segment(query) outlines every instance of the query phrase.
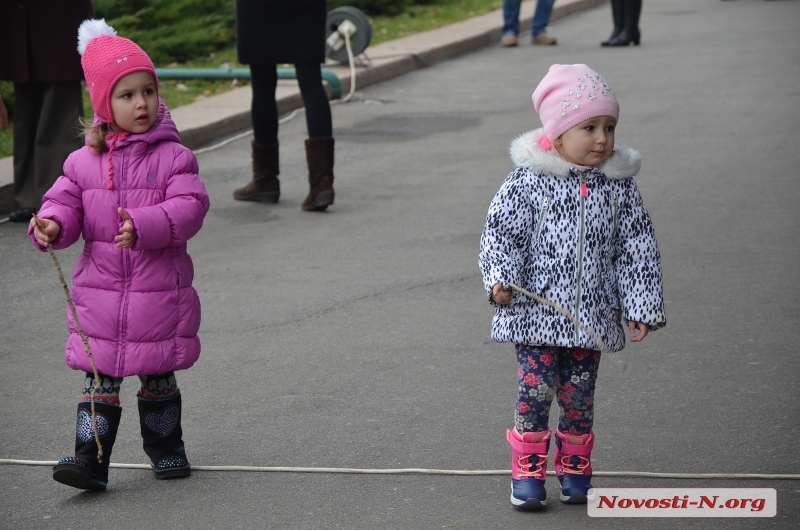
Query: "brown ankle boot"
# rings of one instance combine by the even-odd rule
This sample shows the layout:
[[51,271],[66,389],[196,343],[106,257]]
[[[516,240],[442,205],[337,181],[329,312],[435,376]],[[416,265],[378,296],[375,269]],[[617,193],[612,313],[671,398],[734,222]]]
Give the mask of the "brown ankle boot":
[[332,184],[334,179],[333,169],[334,161],[334,138],[330,137],[307,138],[305,144],[309,174],[310,193],[300,207],[306,211],[323,211],[330,205],[334,203],[334,192]]
[[280,195],[280,184],[277,177],[279,173],[279,143],[265,146],[258,144],[252,141],[252,160],[253,178],[248,184],[241,188],[234,190],[233,195],[235,199],[257,201],[268,203],[277,203]]

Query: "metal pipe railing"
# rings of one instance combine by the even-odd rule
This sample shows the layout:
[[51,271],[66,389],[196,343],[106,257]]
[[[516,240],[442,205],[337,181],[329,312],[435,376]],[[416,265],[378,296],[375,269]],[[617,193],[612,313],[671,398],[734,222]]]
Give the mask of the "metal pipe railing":
[[[156,75],[161,79],[251,79],[251,74],[249,68],[160,68],[156,68]],[[321,68],[322,78],[331,86],[331,95],[333,99],[339,99],[341,96],[341,82],[338,77],[333,71]],[[278,79],[296,79],[296,70],[293,68],[277,68]]]

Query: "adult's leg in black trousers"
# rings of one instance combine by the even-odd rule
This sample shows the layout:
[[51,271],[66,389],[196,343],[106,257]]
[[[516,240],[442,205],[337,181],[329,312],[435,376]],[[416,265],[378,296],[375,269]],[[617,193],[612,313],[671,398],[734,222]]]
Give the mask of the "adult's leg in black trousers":
[[332,122],[330,106],[327,95],[323,85],[320,65],[312,63],[302,63],[296,65],[297,78],[306,110],[306,119],[309,138],[332,137]]
[[255,143],[263,146],[278,144],[278,114],[276,98],[277,80],[277,72],[275,64],[260,65],[250,64],[252,92],[251,115]]
[[306,118],[309,138],[305,142],[307,162],[309,171],[309,181],[310,189],[308,195],[301,205],[302,209],[308,211],[323,211],[334,202],[335,195],[332,184],[334,179],[333,169],[334,161],[334,140],[332,136],[332,124],[330,106],[323,85],[320,64],[296,64],[297,77],[306,110]]
[[234,198],[238,200],[260,201],[266,203],[277,203],[280,197],[279,168],[278,115],[276,99],[277,77],[276,65],[272,64],[260,65],[250,64],[252,92],[251,116],[254,138],[251,143],[253,176],[250,182],[243,187],[235,189],[233,193]]

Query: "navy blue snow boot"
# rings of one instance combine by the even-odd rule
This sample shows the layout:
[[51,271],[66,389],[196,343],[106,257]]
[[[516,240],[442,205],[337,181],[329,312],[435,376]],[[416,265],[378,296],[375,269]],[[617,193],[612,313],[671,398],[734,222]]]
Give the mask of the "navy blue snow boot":
[[590,482],[592,477],[591,454],[595,438],[594,433],[579,436],[573,435],[568,435],[556,430],[556,450],[554,462],[555,471],[561,487],[560,501],[564,503],[571,504],[586,504],[588,493],[592,486]]
[[76,433],[75,456],[61,459],[53,468],[53,479],[61,483],[75,488],[98,491],[102,491],[107,488],[109,464],[121,417],[121,407],[100,402],[95,402],[96,422],[98,434],[103,451],[102,461],[98,461],[98,448],[92,422],[91,402],[82,402],[78,405]]
[[182,404],[180,393],[172,397],[164,399],[146,399],[137,394],[141,430],[144,451],[151,460],[151,466],[157,478],[161,479],[180,478],[190,476],[191,470],[185,452],[184,444],[182,440],[181,413]]
[[512,447],[512,491],[510,499],[512,506],[522,510],[539,510],[545,507],[547,503],[547,494],[544,486],[545,482],[547,462],[550,438],[550,431],[520,433],[515,429],[507,431],[507,439]]

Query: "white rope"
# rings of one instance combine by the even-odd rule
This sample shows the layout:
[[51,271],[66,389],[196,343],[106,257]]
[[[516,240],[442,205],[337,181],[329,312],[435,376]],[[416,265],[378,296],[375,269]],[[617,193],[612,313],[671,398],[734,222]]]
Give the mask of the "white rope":
[[193,152],[195,155],[214,150],[220,148],[233,142],[246,137],[253,134],[252,129],[227,139],[217,144],[204,148],[193,150]]
[[352,97],[355,91],[356,77],[354,58],[351,46],[350,37],[349,32],[345,32],[345,42],[348,55],[350,70],[351,77],[350,90],[347,96],[341,99],[341,102],[344,103],[348,102]]
[[[407,474],[430,475],[483,476],[501,476],[510,475],[510,470],[461,470],[410,468],[390,468],[386,469],[287,467],[242,466],[192,466],[192,471],[274,472],[293,473],[363,474]],[[786,480],[800,480],[800,474],[758,474],[736,473],[668,473],[625,471],[594,471],[593,477],[636,477],[678,479],[763,479]],[[47,461],[4,459],[0,459],[0,465],[54,466],[57,461]],[[135,464],[111,463],[109,467],[125,469],[143,469],[150,470],[151,466],[147,464]],[[546,473],[551,476],[555,476],[555,472],[551,470]]]

